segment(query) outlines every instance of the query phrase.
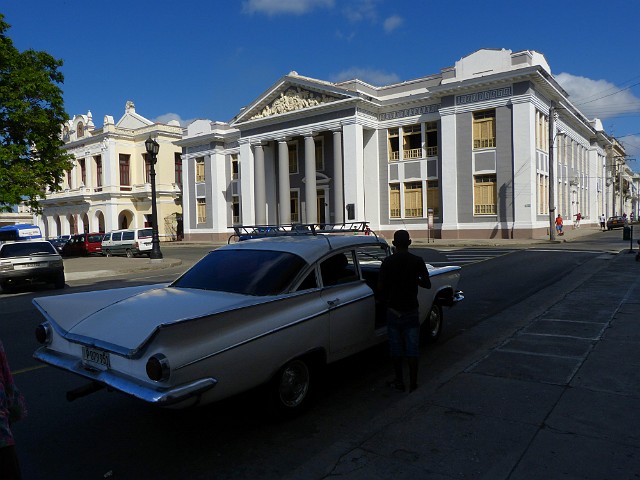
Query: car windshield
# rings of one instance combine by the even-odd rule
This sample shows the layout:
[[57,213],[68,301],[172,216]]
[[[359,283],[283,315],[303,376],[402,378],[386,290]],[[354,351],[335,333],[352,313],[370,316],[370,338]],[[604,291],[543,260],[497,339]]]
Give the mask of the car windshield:
[[218,250],[211,252],[171,285],[175,287],[200,289],[261,296],[278,294],[283,292],[291,283],[306,263],[300,256],[285,252],[258,250],[246,250]]
[[57,252],[49,242],[19,242],[21,243],[5,244],[0,251],[0,258],[7,258],[25,256],[42,254],[44,255],[53,254],[57,254]]

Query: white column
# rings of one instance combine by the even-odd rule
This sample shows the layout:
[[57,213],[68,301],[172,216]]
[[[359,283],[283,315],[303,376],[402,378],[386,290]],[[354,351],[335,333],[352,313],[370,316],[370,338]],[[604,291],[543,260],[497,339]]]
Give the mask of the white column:
[[334,172],[333,179],[333,197],[334,221],[336,223],[344,223],[344,213],[345,209],[344,202],[343,166],[342,141],[342,131],[333,131],[333,167]]
[[[103,192],[114,193],[118,190],[119,178],[119,158],[116,149],[116,143],[114,139],[103,140],[103,150],[101,151],[103,172]],[[104,207],[105,225],[105,230],[108,231],[119,229],[118,220],[119,207],[116,199],[110,195],[108,202]],[[68,233],[66,228],[63,224],[61,227],[63,234]]]
[[264,225],[267,223],[266,214],[266,190],[265,175],[264,152],[262,145],[259,144],[254,146],[255,190],[255,202],[256,224],[260,225]]
[[289,159],[288,146],[286,140],[278,140],[278,165],[279,173],[278,177],[279,197],[279,224],[291,224],[290,182],[289,167]]
[[442,149],[442,161],[441,182],[440,186],[442,197],[442,205],[441,209],[443,238],[446,238],[446,231],[457,231],[458,227],[458,208],[457,177],[456,120],[456,116],[453,110],[447,113],[445,109],[441,109]]
[[227,201],[225,194],[227,190],[227,182],[226,171],[227,157],[219,151],[215,151],[210,154],[211,202],[207,201],[208,215],[211,215],[213,231],[215,233],[227,233],[228,216],[230,209],[230,205]]
[[[512,113],[513,144],[514,200],[514,230],[521,230],[531,229],[537,222],[538,199],[537,194],[538,187],[536,173],[537,167],[535,138],[536,140],[535,107],[527,101],[525,102],[514,102]],[[541,224],[548,225],[548,215],[542,215],[543,220]],[[541,134],[546,135],[547,131]]]
[[240,142],[240,154],[239,158],[240,164],[240,190],[241,212],[241,223],[245,225],[252,225],[256,223],[255,205],[254,198],[254,163],[253,159],[254,153],[249,142]]
[[306,205],[305,209],[306,213],[306,223],[317,223],[317,194],[316,173],[315,150],[315,144],[312,134],[304,137],[305,151],[305,199]]
[[345,209],[347,204],[353,204],[355,208],[353,219],[347,218],[347,221],[367,221],[365,211],[364,164],[364,151],[363,128],[361,125],[353,124],[348,124],[343,127],[344,160],[344,197]]

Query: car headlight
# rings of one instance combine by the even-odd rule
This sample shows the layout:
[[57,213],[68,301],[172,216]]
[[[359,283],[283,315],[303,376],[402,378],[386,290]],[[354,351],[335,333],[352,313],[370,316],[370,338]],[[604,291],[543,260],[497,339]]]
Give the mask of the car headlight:
[[51,343],[52,339],[52,335],[53,331],[50,322],[44,322],[36,327],[35,332],[36,339],[40,344],[47,345]]
[[165,355],[161,354],[155,354],[149,358],[146,365],[146,372],[149,378],[154,381],[164,381],[168,379],[170,374],[170,367],[169,362]]

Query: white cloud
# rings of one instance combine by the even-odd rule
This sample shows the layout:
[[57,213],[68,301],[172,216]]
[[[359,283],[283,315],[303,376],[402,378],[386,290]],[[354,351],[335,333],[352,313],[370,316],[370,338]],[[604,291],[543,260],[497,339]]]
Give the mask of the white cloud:
[[622,144],[625,148],[626,154],[636,159],[636,161],[630,164],[633,169],[637,172],[640,171],[640,159],[638,158],[640,155],[640,134],[633,135],[627,135],[618,139]]
[[284,14],[290,14],[301,15],[307,13],[312,10],[318,8],[332,8],[336,0],[248,0],[243,2],[242,7],[242,11],[249,14],[260,13],[270,16]]
[[404,20],[403,18],[397,15],[392,15],[394,16],[389,17],[384,21],[383,26],[384,30],[386,33],[390,33],[399,27],[403,24]]
[[356,23],[365,20],[375,22],[378,16],[377,9],[378,0],[356,0],[343,8],[343,13],[349,21]]
[[167,124],[171,121],[175,120],[179,122],[181,127],[185,127],[196,119],[182,119],[180,115],[175,113],[166,113],[155,118],[152,122],[158,123]]
[[575,76],[568,73],[561,73],[554,77],[570,95],[569,100],[589,118],[597,117],[603,119],[627,114],[640,112],[640,98],[636,97],[630,90],[623,90],[624,87],[619,87],[605,80],[593,80],[585,77]]
[[399,76],[393,73],[388,73],[373,69],[369,69],[356,67],[352,67],[337,74],[331,77],[333,81],[337,82],[354,79],[356,78],[372,85],[377,86],[383,86],[399,82]]

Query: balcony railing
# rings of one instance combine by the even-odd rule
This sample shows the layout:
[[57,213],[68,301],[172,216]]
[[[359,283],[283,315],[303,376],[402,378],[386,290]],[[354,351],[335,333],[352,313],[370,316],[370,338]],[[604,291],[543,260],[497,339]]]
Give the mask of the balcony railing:
[[[410,160],[424,158],[423,152],[426,150],[426,157],[432,157],[438,155],[438,146],[432,146],[428,147],[424,150],[420,148],[409,149],[403,150],[403,160]],[[400,158],[400,151],[389,151],[389,161],[398,161]]]
[[422,148],[416,148],[412,149],[408,149],[403,151],[403,158],[406,159],[415,159],[422,158]]

